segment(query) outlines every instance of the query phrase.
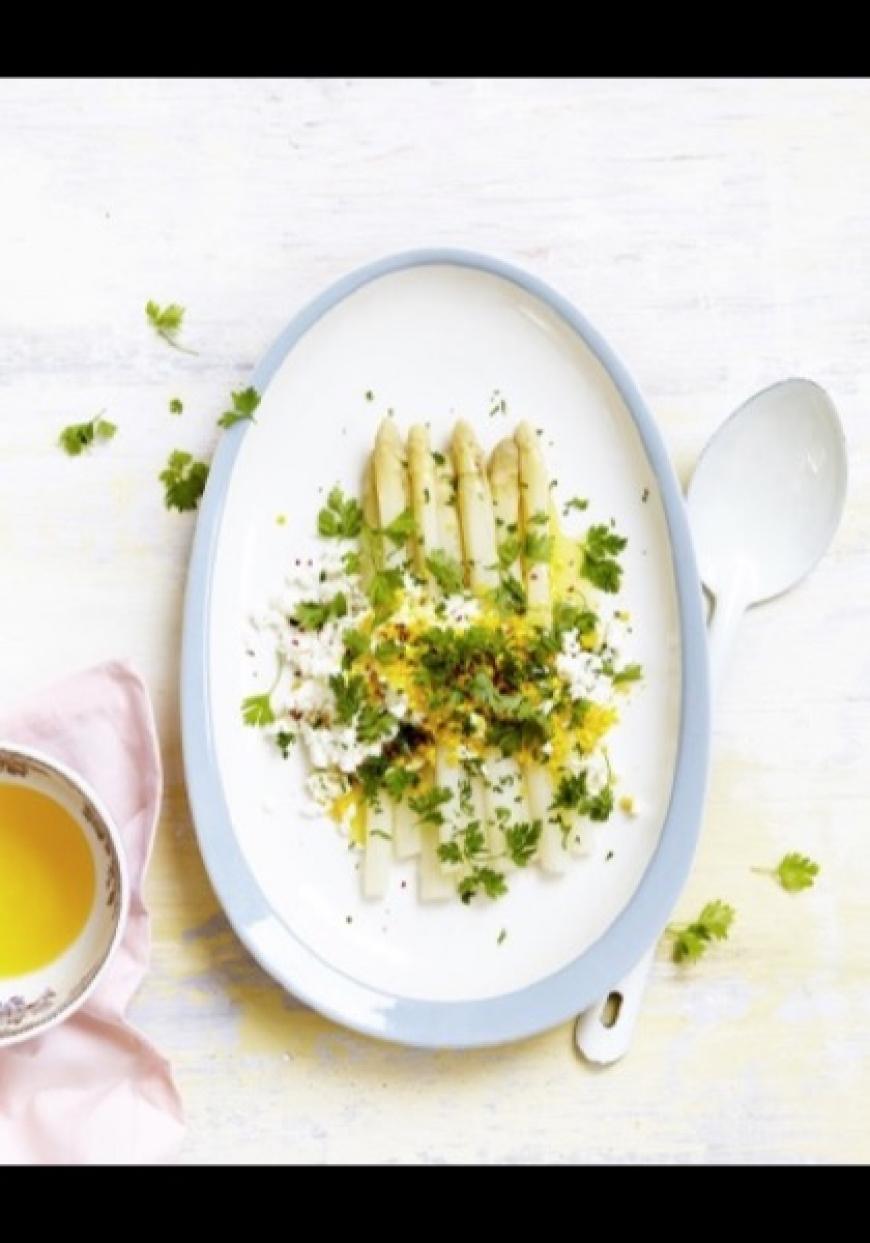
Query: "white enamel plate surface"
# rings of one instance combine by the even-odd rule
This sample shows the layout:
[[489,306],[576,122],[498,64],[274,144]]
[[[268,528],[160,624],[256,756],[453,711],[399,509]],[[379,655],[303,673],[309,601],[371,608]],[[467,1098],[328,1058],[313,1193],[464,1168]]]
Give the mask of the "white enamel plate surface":
[[[443,251],[391,259],[348,278],[294,321],[252,377],[263,396],[256,423],[225,435],[214,464],[200,519],[188,591],[183,688],[185,759],[197,830],[211,878],[235,928],[267,970],[308,1002],[351,1026],[408,1043],[442,1045],[494,1043],[545,1028],[571,1015],[624,974],[659,931],[686,875],[696,837],[706,773],[709,720],[700,591],[679,492],[651,418],[622,368],[578,314],[533,279],[484,258]],[[588,826],[588,851],[559,879],[532,870],[511,876],[509,896],[488,904],[419,903],[414,862],[395,866],[386,901],[369,903],[360,897],[359,860],[331,822],[303,817],[305,759],[297,750],[287,761],[240,717],[241,698],[269,686],[275,668],[268,647],[249,622],[277,594],[295,559],[317,555],[316,514],[333,482],[355,495],[378,422],[391,409],[400,428],[428,420],[434,447],[444,447],[457,416],[469,419],[487,451],[522,418],[543,429],[542,446],[561,501],[577,494],[590,499],[589,510],[566,521],[568,529],[611,520],[628,539],[622,603],[633,615],[632,658],[644,665],[645,683],[628,699],[609,750],[623,790],[634,795],[641,814]],[[490,414],[495,389],[507,402],[507,414]]]

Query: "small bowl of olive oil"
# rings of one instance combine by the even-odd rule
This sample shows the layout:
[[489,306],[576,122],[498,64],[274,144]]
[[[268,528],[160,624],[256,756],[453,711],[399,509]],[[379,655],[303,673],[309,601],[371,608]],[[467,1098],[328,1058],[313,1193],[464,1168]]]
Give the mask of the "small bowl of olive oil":
[[0,742],[0,1048],[42,1033],[78,1010],[99,983],[121,938],[127,914],[129,887],[125,858],[116,826],[98,796],[68,767],[32,749]]

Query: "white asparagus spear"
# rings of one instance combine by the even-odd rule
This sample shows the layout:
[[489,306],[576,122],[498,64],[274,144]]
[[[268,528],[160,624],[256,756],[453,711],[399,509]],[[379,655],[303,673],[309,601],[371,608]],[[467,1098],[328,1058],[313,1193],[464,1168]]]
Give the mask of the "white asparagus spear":
[[[552,603],[550,585],[549,561],[528,556],[526,551],[538,544],[540,557],[552,546],[551,499],[546,470],[536,434],[527,423],[520,423],[515,433],[518,456],[520,492],[520,528],[523,535],[525,583],[528,604],[541,618],[549,618]],[[558,816],[551,810],[555,791],[551,773],[543,764],[531,763],[524,766],[530,814],[533,820],[540,821],[542,828],[538,851],[539,862],[544,871],[559,875],[567,869],[568,857]]]
[[[509,437],[497,444],[490,457],[489,466],[489,477],[496,528],[498,549],[515,548],[515,556],[509,562],[503,558],[502,571],[519,582],[523,582],[520,558],[520,518],[519,451],[516,442]],[[516,764],[511,761],[506,763],[502,756],[488,762],[488,772],[492,781],[489,798],[494,807],[506,808],[513,820],[513,809],[518,806],[514,801],[517,795]],[[504,850],[504,823],[506,819],[502,810],[501,817],[493,820],[489,827],[490,848],[497,854]]]
[[452,447],[457,477],[461,533],[467,579],[472,589],[482,592],[498,587],[497,545],[495,519],[483,454],[471,428],[465,421],[459,421],[454,430]]
[[[379,526],[384,529],[410,508],[410,486],[403,441],[392,419],[384,419],[378,430],[373,458],[373,469],[376,485]],[[405,800],[387,799],[392,812],[394,852],[399,859],[409,858],[420,852],[420,835],[416,817]],[[405,548],[381,536],[382,556],[385,566],[403,566],[405,559]]]
[[427,558],[440,547],[440,538],[436,474],[427,429],[419,424],[410,428],[408,435],[408,468],[412,511],[415,523],[415,562],[417,573],[431,582],[431,574],[426,565]]
[[[545,542],[551,535],[550,494],[546,470],[539,448],[537,435],[527,422],[521,422],[515,432],[515,440],[518,448],[519,468],[521,529],[525,546],[531,541]],[[549,563],[529,558],[524,551],[523,559],[527,597],[531,609],[549,612],[551,604]]]
[[439,454],[436,463],[434,454],[436,481],[436,495],[440,546],[448,557],[461,569],[463,557],[458,508],[458,491],[455,471],[452,458]]
[[[408,472],[411,507],[415,523],[415,563],[418,574],[431,582],[431,575],[426,565],[427,558],[440,546],[437,483],[427,430],[418,424],[409,429],[407,446],[408,450]],[[439,886],[431,880],[430,855],[434,854],[436,871],[441,871],[437,856],[437,844],[426,851],[427,840],[434,835],[421,831],[421,827],[406,804],[402,804],[401,827],[397,824],[396,851],[398,857],[403,858],[420,853],[422,847],[426,858],[421,863],[421,898],[430,899],[451,895],[449,887],[442,896]],[[436,772],[436,783],[440,783]]]
[[[394,823],[392,807],[383,794],[374,805],[367,805],[365,817],[366,839],[362,873],[363,893],[368,898],[378,898],[383,896],[388,885]],[[374,533],[380,525],[380,521],[373,459],[369,458],[365,467],[362,489],[362,506],[365,526],[360,545],[360,573],[364,584],[368,585],[382,563],[381,539]]]
[[420,831],[422,840],[419,867],[419,896],[422,901],[442,901],[456,896],[456,884],[445,871],[438,854],[438,848],[440,844],[440,837],[437,827],[430,825],[423,825]]
[[389,880],[391,859],[393,852],[394,819],[391,802],[384,792],[380,792],[377,796],[374,804],[368,804],[366,811],[366,839],[363,869],[363,893],[366,898],[379,899],[385,895]]
[[[416,425],[409,430],[408,445],[408,457],[412,504],[418,540],[416,552],[418,572],[429,581],[434,592],[439,591],[426,565],[427,559],[439,551],[446,552],[441,543],[440,499],[442,488],[437,479],[428,433],[425,427]],[[452,758],[443,746],[438,746],[435,757],[435,784],[451,792],[452,798],[443,808],[444,823],[439,827],[438,839],[441,843],[450,841],[459,825],[460,782],[461,774],[458,760]],[[442,870],[450,874],[457,871],[456,864],[442,864]],[[445,523],[449,529],[449,517],[445,516]]]
[[372,458],[368,457],[364,468],[361,497],[364,524],[360,537],[360,575],[364,588],[369,586],[377,570],[381,568],[381,541],[375,532],[379,525],[379,516]]
[[[452,447],[456,465],[462,540],[468,581],[472,589],[481,592],[497,587],[499,580],[496,523],[484,457],[471,428],[464,422],[459,422],[455,428]],[[520,767],[513,758],[502,756],[496,749],[490,749],[484,759],[485,802],[487,811],[487,833],[490,850],[494,855],[503,855],[505,850],[504,829],[507,824],[529,821],[528,808]]]
[[490,457],[488,470],[496,528],[498,549],[503,551],[509,546],[515,550],[513,557],[502,565],[503,571],[522,582],[520,555],[520,499],[519,476],[519,451],[516,441],[511,438],[506,438],[497,444]]

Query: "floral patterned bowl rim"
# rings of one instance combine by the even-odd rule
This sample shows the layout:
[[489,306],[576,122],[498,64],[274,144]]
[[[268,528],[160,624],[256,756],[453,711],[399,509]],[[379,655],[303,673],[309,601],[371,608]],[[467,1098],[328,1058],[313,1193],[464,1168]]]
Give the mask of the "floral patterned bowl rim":
[[[22,1017],[13,1030],[4,1031],[0,1022],[0,1050],[44,1033],[64,1021],[81,1008],[99,985],[109,967],[123,935],[129,906],[129,877],[126,859],[117,825],[100,797],[83,777],[62,762],[37,749],[0,738],[0,781],[5,771],[16,777],[27,777],[32,767],[42,778],[76,796],[84,816],[107,856],[107,886],[94,898],[109,910],[113,930],[108,943],[102,942],[97,953],[70,987],[60,992],[51,988],[31,1000],[15,997],[11,1001],[21,1001]],[[15,978],[0,978],[0,1009],[10,1004],[10,999],[4,1000],[10,986],[15,989]],[[10,766],[10,761],[21,764],[23,771]]]

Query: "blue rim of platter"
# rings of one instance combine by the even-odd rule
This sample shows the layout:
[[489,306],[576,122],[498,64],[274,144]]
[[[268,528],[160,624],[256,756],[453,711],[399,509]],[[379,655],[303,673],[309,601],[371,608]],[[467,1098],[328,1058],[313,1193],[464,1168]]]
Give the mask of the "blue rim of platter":
[[668,525],[681,629],[681,703],[677,754],[669,807],[656,849],[630,901],[602,935],[571,963],[541,980],[513,992],[481,1000],[432,1001],[403,998],[366,985],[329,964],[295,936],[270,907],[236,840],[219,773],[212,726],[207,637],[215,554],[231,472],[248,424],[240,424],[221,437],[200,508],[186,588],[181,678],[182,736],[186,781],[201,852],[212,885],[237,935],[261,966],[291,993],[338,1023],[376,1037],[417,1047],[458,1048],[492,1045],[532,1036],[566,1021],[606,994],[636,963],[665,926],[688,874],[700,827],[708,772],[710,733],[709,669],[701,588],[682,494],[656,423],[627,371],[602,337],[568,301],[537,278],[505,262],[478,253],[449,248],[420,249],[383,258],[343,277],[296,315],[257,365],[250,382],[262,394],[298,340],[328,311],[364,285],[390,273],[424,265],[451,265],[475,269],[512,282],[550,307],[578,334],[603,366],[630,411],[657,480]]

